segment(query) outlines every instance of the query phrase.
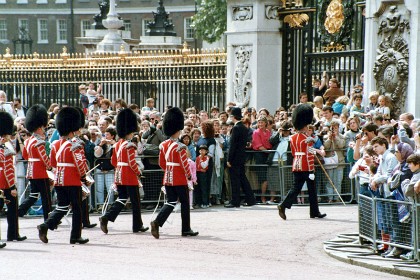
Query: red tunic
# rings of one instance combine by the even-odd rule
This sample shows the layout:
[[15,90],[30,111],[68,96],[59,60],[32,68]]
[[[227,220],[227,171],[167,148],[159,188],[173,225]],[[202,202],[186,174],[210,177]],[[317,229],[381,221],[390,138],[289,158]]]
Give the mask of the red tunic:
[[13,157],[16,153],[3,145],[0,145],[0,189],[8,189],[15,185],[15,171],[13,163]]
[[202,159],[201,155],[196,158],[196,172],[206,172],[208,170],[208,166],[205,168],[204,169],[201,165],[201,163],[206,161],[209,160],[208,156],[204,156]]
[[314,171],[314,156],[312,153],[308,153],[308,147],[313,145],[312,141],[309,144],[304,141],[309,137],[302,133],[296,133],[290,137],[290,142],[293,159],[293,163],[292,170],[293,172],[310,171]]
[[159,165],[165,172],[163,180],[163,185],[168,186],[180,186],[187,185],[187,179],[191,179],[191,175],[188,162],[188,158],[186,150],[187,148],[186,146],[178,142],[173,141],[172,139],[168,139],[160,144]]
[[50,158],[51,166],[55,168],[55,179],[54,186],[81,186],[81,178],[85,177],[87,168],[86,161],[84,154],[83,148],[80,144],[70,141],[66,139],[60,139],[52,144]]
[[39,139],[33,134],[29,139],[25,140],[24,144],[24,148],[22,152],[22,155],[24,159],[28,160],[27,173],[27,179],[42,179],[49,178],[46,171],[51,168],[50,161],[46,153],[45,145],[45,141]]
[[111,164],[116,167],[114,181],[116,185],[139,186],[139,176],[142,174],[135,159],[137,148],[136,144],[128,142],[124,139],[120,139],[116,144],[111,158]]

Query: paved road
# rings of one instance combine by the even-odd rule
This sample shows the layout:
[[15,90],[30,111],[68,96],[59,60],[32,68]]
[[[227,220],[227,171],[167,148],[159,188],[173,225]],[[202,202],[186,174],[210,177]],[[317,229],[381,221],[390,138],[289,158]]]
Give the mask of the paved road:
[[[275,206],[254,206],[249,208],[227,209],[220,207],[191,211],[193,229],[201,232],[198,237],[181,238],[180,233],[180,213],[173,214],[161,230],[161,239],[155,240],[150,233],[131,234],[131,215],[121,215],[115,223],[109,223],[109,235],[103,234],[99,228],[84,230],[83,235],[91,240],[87,245],[69,245],[70,232],[65,220],[59,230],[48,233],[49,243],[44,245],[37,237],[36,225],[41,222],[41,218],[24,218],[20,220],[21,234],[28,236],[28,240],[23,242],[8,242],[7,247],[0,249],[1,279],[178,279],[330,279],[399,279],[405,278],[346,264],[328,256],[323,249],[323,241],[332,239],[339,233],[357,232],[357,206],[321,206],[321,211],[329,214],[325,220],[309,219],[309,208],[304,206],[295,207],[287,212],[288,221],[280,220]],[[152,213],[143,213],[144,223],[149,225]],[[1,222],[3,237],[5,236],[6,222],[4,217]],[[97,221],[98,216],[92,216],[91,221]]]

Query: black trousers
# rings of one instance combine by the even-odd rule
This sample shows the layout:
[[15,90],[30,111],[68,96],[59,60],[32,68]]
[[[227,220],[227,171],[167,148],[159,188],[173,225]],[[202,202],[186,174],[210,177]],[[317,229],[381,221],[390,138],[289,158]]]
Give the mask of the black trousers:
[[197,172],[197,182],[199,184],[195,187],[194,192],[195,201],[197,205],[209,205],[210,187],[211,186],[207,183],[212,181],[211,180],[211,176],[208,175],[211,173],[205,172]]
[[67,213],[69,209],[71,203],[72,211],[72,220],[71,239],[76,239],[81,237],[82,225],[81,207],[82,197],[82,190],[80,186],[62,186],[58,187],[54,187],[57,194],[57,206],[45,222],[50,230],[54,230],[58,225],[61,220]]
[[140,198],[139,189],[138,185],[133,186],[119,185],[117,186],[118,192],[118,196],[117,200],[113,203],[111,207],[104,216],[110,221],[114,222],[123,208],[124,208],[129,196],[131,201],[133,218],[132,229],[134,231],[139,231],[143,225],[141,214],[141,205]]
[[181,204],[182,232],[186,232],[191,230],[190,223],[190,209],[188,187],[186,186],[165,186],[167,198],[167,202],[164,205],[156,218],[156,220],[161,228],[165,222],[174,209],[178,199]]
[[[18,208],[17,197],[13,197],[11,194],[11,189],[3,189],[4,193],[5,199],[9,201],[6,205],[7,205],[7,221],[8,225],[7,234],[7,239],[16,239],[19,235],[18,213]],[[0,209],[2,209],[4,205],[4,199],[0,199]]]
[[309,176],[313,172],[293,172],[294,178],[294,185],[289,191],[284,201],[279,204],[289,209],[291,208],[292,204],[296,201],[297,197],[300,193],[303,186],[305,182],[307,183],[309,199],[310,207],[310,216],[314,216],[320,213],[319,211],[315,181],[316,180],[309,180]]
[[249,182],[246,176],[245,171],[245,165],[239,166],[233,166],[229,168],[230,177],[231,183],[232,197],[231,204],[232,204],[238,207],[240,206],[240,193],[241,187],[245,197],[245,201],[250,205],[256,204],[256,200]]
[[29,208],[38,200],[39,193],[41,197],[44,220],[45,222],[48,218],[48,216],[51,211],[51,195],[49,183],[49,179],[30,179],[30,193],[29,197],[24,200],[21,204],[18,209],[18,213],[21,218],[23,216],[28,212]]

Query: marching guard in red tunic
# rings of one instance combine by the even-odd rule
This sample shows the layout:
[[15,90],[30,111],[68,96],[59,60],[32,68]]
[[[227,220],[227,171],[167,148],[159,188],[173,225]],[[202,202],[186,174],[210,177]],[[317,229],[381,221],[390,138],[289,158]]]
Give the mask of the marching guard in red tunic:
[[311,106],[307,104],[300,104],[294,109],[292,116],[292,122],[297,132],[290,137],[290,142],[293,159],[292,171],[294,176],[294,186],[289,191],[285,199],[278,205],[279,215],[282,219],[286,220],[285,208],[290,209],[300,192],[305,182],[307,183],[310,206],[310,218],[324,218],[327,214],[321,214],[318,207],[317,194],[315,183],[314,166],[314,159],[313,138],[307,136],[306,133],[308,125],[312,123],[313,117],[313,110]]
[[82,193],[81,183],[90,184],[86,180],[86,161],[84,157],[83,148],[79,143],[71,141],[80,127],[80,116],[78,110],[72,107],[65,107],[59,111],[56,117],[56,126],[61,138],[52,144],[50,157],[51,165],[55,170],[55,180],[54,184],[57,195],[57,206],[45,223],[38,225],[39,237],[42,242],[48,243],[47,233],[48,229],[53,230],[57,227],[62,218],[68,213],[71,203],[72,211],[72,226],[70,240],[70,244],[82,244],[86,243],[90,240],[81,237],[82,225],[81,211]]
[[114,222],[121,211],[125,206],[129,196],[131,201],[133,217],[132,231],[135,233],[148,231],[149,227],[144,227],[141,216],[141,206],[139,189],[140,185],[141,171],[138,164],[135,159],[137,152],[137,145],[130,141],[138,130],[137,118],[134,112],[130,109],[123,109],[117,116],[116,127],[118,136],[121,138],[116,144],[111,159],[112,165],[116,167],[114,183],[116,184],[118,193],[118,198],[107,212],[99,218],[101,229],[106,235],[108,232],[108,221]]
[[[0,112],[0,179],[0,189],[4,196],[4,198],[0,198],[0,208],[1,210],[6,202],[7,206],[7,220],[8,224],[7,235],[7,241],[14,241],[12,240],[22,241],[26,239],[26,236],[19,236],[18,212],[17,189],[15,185],[15,172],[13,162],[13,156],[16,154],[10,141],[10,136],[13,132],[13,120],[10,114],[6,112]],[[3,248],[7,243],[0,243],[0,248]]]
[[178,200],[181,204],[182,236],[195,236],[199,234],[191,229],[190,224],[190,215],[189,192],[188,184],[191,184],[191,175],[188,162],[187,147],[179,141],[179,137],[184,125],[184,116],[182,111],[178,107],[174,107],[166,111],[163,122],[163,131],[165,135],[170,136],[170,138],[160,144],[159,165],[165,171],[163,182],[166,191],[167,201],[162,208],[155,220],[151,222],[151,233],[157,240],[159,237],[159,227],[163,226],[169,216],[172,212]]
[[22,217],[26,214],[31,206],[41,197],[44,220],[47,220],[48,215],[51,211],[51,196],[49,178],[46,171],[51,169],[50,161],[46,153],[45,130],[48,123],[48,114],[46,109],[41,105],[34,105],[26,112],[25,126],[28,131],[32,133],[31,137],[25,140],[22,155],[28,162],[27,173],[26,177],[30,182],[30,192],[29,197],[24,200],[19,207],[18,212],[19,216]]

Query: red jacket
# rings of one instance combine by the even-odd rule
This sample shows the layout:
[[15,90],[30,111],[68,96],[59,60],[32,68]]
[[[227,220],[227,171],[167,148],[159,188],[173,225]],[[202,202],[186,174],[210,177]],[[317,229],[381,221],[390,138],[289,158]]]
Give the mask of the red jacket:
[[15,185],[15,171],[13,161],[13,156],[16,154],[15,151],[9,149],[3,145],[0,145],[0,189],[8,189]]
[[46,153],[45,145],[45,141],[38,138],[34,134],[24,142],[24,148],[22,152],[22,155],[24,159],[28,160],[27,175],[26,175],[28,179],[44,179],[48,177],[46,170],[51,169],[50,161]]
[[314,156],[312,153],[308,153],[308,148],[314,144],[311,141],[309,144],[304,141],[308,138],[305,134],[301,133],[296,133],[290,137],[291,150],[293,157],[293,165],[292,170],[293,172],[310,171],[314,171]]
[[196,168],[197,172],[206,172],[208,169],[208,165],[204,168],[201,166],[201,163],[207,161],[207,165],[208,164],[209,158],[210,157],[206,156],[202,157],[201,155],[196,158]]
[[137,148],[136,143],[128,142],[124,139],[120,139],[116,144],[111,158],[111,164],[116,167],[114,181],[116,185],[139,186],[139,177],[141,176],[141,172],[135,159]]
[[191,175],[188,162],[188,158],[186,150],[188,149],[186,146],[178,142],[173,141],[172,139],[168,139],[160,144],[159,165],[165,172],[163,180],[163,185],[168,186],[187,186],[187,180],[191,180]]
[[83,147],[78,143],[65,139],[60,139],[52,144],[50,156],[51,166],[55,168],[55,179],[54,186],[81,186],[81,178],[85,178],[87,167],[86,160],[84,154]]

